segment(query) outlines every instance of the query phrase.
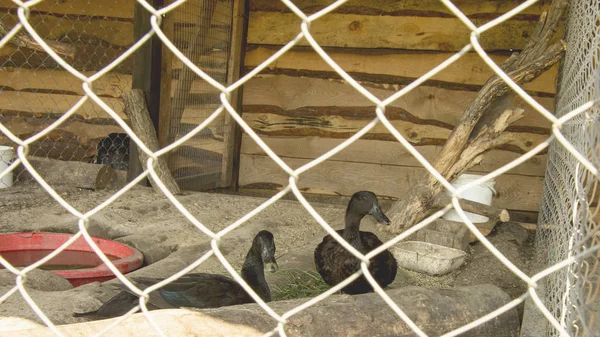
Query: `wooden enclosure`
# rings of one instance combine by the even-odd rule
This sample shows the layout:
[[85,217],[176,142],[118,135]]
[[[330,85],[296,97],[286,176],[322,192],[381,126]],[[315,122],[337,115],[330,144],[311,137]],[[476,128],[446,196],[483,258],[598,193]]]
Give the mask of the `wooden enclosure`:
[[[74,58],[65,60],[88,77],[107,66],[134,44],[136,38],[145,34],[150,28],[148,15],[142,20],[135,21],[136,0],[46,0],[32,7],[29,21],[42,38],[71,45],[75,50]],[[0,49],[0,107],[2,123],[18,137],[25,139],[49,126],[78,102],[85,94],[80,80],[60,66],[45,53],[8,44]],[[212,1],[213,7],[207,26],[200,22],[200,9],[206,1],[190,0],[165,17],[163,27],[173,43],[188,57],[193,53],[197,64],[219,82],[224,83],[237,73],[230,68],[231,37],[232,23],[233,1]],[[160,123],[156,122],[163,146],[175,140],[201,122],[219,106],[218,91],[196,76],[189,80],[181,78],[186,69],[180,60],[171,56],[171,52],[163,47],[161,82],[155,96],[161,96]],[[202,133],[177,149],[171,157],[171,172],[188,189],[206,189],[230,184],[232,154],[224,152],[231,147],[227,129],[230,125],[223,114]],[[99,105],[88,99],[71,118],[31,145],[29,154],[34,156],[69,161],[93,162],[100,142],[111,133],[123,133],[122,129]],[[93,92],[122,118],[128,121],[121,95],[135,87],[145,88],[147,98],[153,78],[136,75],[135,57],[139,57],[137,68],[149,67],[152,59],[151,50],[141,50],[134,55],[127,58],[111,71],[93,83]],[[6,27],[11,28],[18,23],[17,7],[11,0],[0,0],[0,19]],[[182,108],[178,117],[178,128],[171,128],[173,106]],[[0,133],[0,145],[14,145],[8,138]],[[186,81],[189,87],[176,96],[179,84]],[[229,171],[221,178],[222,169]],[[192,39],[202,35],[201,41]]]
[[[310,32],[316,40],[338,64],[375,95],[384,98],[399,90],[461,49],[469,40],[469,30],[437,0],[352,0],[311,24]],[[357,131],[374,117],[374,106],[333,71],[304,40],[243,86],[242,117],[285,162],[295,168],[321,155]],[[163,30],[176,46],[211,76],[223,83],[235,81],[241,62],[243,72],[248,72],[277,51],[300,31],[300,20],[278,0],[214,1],[209,34],[199,52],[194,50],[204,0],[191,0],[163,19]],[[0,106],[2,123],[21,138],[26,138],[54,122],[84,95],[80,81],[59,66],[44,53],[9,45],[0,50]],[[85,74],[92,74],[106,66],[134,43],[134,0],[110,1],[47,0],[36,5],[29,19],[41,37],[73,44],[76,50],[72,65]],[[469,53],[427,82],[390,105],[385,112],[393,125],[430,161],[434,160],[461,113],[493,72],[476,53]],[[357,190],[369,189],[384,197],[401,198],[418,176],[426,172],[380,123],[371,132],[326,162],[301,175],[299,184],[305,192],[348,196]],[[230,186],[239,173],[238,186],[243,190],[276,190],[287,184],[287,176],[245,133],[237,150],[235,124],[226,113],[205,131],[176,151],[170,165],[172,172],[196,172],[185,183],[187,187],[204,172],[209,176],[215,172],[202,171],[209,159],[220,164],[218,175],[210,179],[221,182],[200,188]],[[163,47],[160,90],[161,94],[158,136],[163,146],[180,137],[202,121],[220,105],[217,90],[187,71],[182,62]],[[110,133],[123,131],[98,105],[89,100],[69,120],[32,145],[29,154],[61,160],[90,161],[96,154],[97,144]],[[547,157],[544,152],[497,179],[495,205],[514,211],[538,212]],[[474,167],[471,172],[489,172],[509,162],[537,145],[550,135],[550,122],[518,98],[513,105],[525,108],[525,117],[508,128],[517,140],[486,155],[481,165]],[[542,0],[514,17],[481,35],[482,44],[494,61],[501,62],[524,46],[541,12],[549,7],[550,0]],[[93,83],[93,91],[125,120],[121,95],[132,88],[133,56]],[[521,2],[517,0],[456,0],[455,4],[479,26],[506,12]],[[524,87],[534,98],[549,110],[553,111],[557,66]],[[16,7],[10,0],[0,0],[0,19],[10,28],[17,22]],[[312,13],[329,4],[329,0],[294,0],[295,4],[306,13]],[[188,101],[178,113],[177,93],[185,81]],[[246,46],[241,46],[244,11],[246,5],[249,13]],[[12,142],[0,134],[0,144],[7,145]],[[229,38],[231,45],[222,45]]]
[[[437,0],[408,1],[368,0],[352,0],[311,24],[310,30],[314,38],[341,67],[377,97],[386,98],[442,62],[469,42],[469,29]],[[341,79],[304,40],[243,86],[243,118],[289,166],[296,168],[324,153],[350,136],[375,117],[374,105]],[[391,104],[385,112],[392,123],[430,162],[434,160],[463,110],[493,72],[475,52],[466,55],[418,88]],[[298,185],[307,192],[350,196],[355,191],[367,189],[386,197],[400,198],[410,189],[414,181],[426,171],[380,123],[369,133],[332,158],[301,175]],[[280,2],[265,0],[251,0],[244,70],[249,71],[273,54],[300,32],[300,19]],[[493,204],[513,211],[538,212],[547,157],[544,152],[498,178],[496,182],[497,195]],[[513,160],[549,137],[551,125],[545,118],[518,98],[514,105],[525,108],[525,116],[507,130],[515,135],[516,141],[486,155],[481,165],[474,167],[470,172],[490,172]],[[482,46],[498,64],[524,46],[540,14],[549,7],[550,1],[540,1],[516,16],[481,35]],[[289,177],[247,135],[243,135],[240,156],[239,186],[243,189],[274,190],[286,185]],[[506,12],[522,2],[513,0],[463,1],[453,1],[475,24],[480,25]],[[544,107],[553,112],[557,66],[524,87]],[[307,14],[328,6],[329,0],[295,0],[295,4]]]

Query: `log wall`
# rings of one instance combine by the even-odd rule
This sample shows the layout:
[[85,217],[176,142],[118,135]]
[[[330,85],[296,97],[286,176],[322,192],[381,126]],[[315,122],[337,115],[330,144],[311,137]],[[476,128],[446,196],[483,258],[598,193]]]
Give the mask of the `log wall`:
[[[77,52],[75,58],[68,61],[73,67],[87,75],[91,75],[104,68],[134,44],[134,0],[46,0],[32,7],[29,21],[43,39],[59,41],[73,46]],[[9,44],[0,49],[0,121],[19,137],[24,139],[40,131],[54,122],[85,95],[80,80],[62,68],[45,53],[18,47]],[[110,133],[123,131],[100,106],[88,99],[74,115],[39,141],[31,145],[30,153],[43,157],[65,160],[88,161],[93,160],[98,142]],[[218,1],[211,24],[209,38],[199,64],[205,71],[221,82],[225,81],[231,25],[231,4]],[[131,89],[133,57],[129,57],[108,73],[93,83],[93,91],[123,119],[127,119],[121,95]],[[182,120],[186,129],[190,129],[211,113],[218,105],[217,91],[202,80],[196,80],[193,84]],[[193,34],[197,20],[196,12],[203,0],[189,0],[185,5],[175,10],[172,15],[174,43],[182,50],[186,49],[189,42],[186,38]],[[222,130],[211,130],[213,136],[221,132],[221,139],[209,141],[196,138],[180,151],[186,152],[184,166],[197,166],[194,162],[199,150],[202,155],[215,157],[219,166],[222,147]],[[16,4],[9,0],[0,0],[0,20],[11,29],[18,21]],[[171,98],[182,67],[182,62],[173,56],[172,61]],[[5,136],[0,134],[0,145],[15,145]]]
[[[313,37],[341,67],[379,98],[386,98],[442,62],[469,42],[469,30],[437,0],[394,1],[382,0],[354,0],[312,23],[310,29]],[[374,117],[374,106],[333,71],[304,40],[244,85],[243,100],[243,117],[271,148],[292,168],[296,168],[324,153],[356,132]],[[469,53],[418,88],[391,104],[385,113],[393,125],[430,161],[434,160],[462,112],[493,72],[476,53]],[[348,196],[361,189],[371,190],[382,196],[401,198],[420,175],[427,173],[380,123],[365,136],[326,162],[301,175],[299,185],[304,191]],[[252,70],[300,32],[299,19],[280,2],[265,0],[250,0],[250,13],[244,71]],[[547,154],[542,153],[497,179],[498,196],[494,200],[495,205],[517,211],[538,211]],[[473,168],[473,172],[490,172],[513,160],[546,139],[550,133],[550,123],[518,98],[514,104],[525,109],[525,116],[507,130],[515,135],[515,142],[486,155],[481,165]],[[500,63],[524,46],[541,12],[548,8],[550,1],[539,1],[518,15],[481,35],[481,43],[495,62]],[[240,185],[242,189],[279,189],[287,184],[287,175],[245,134],[241,146]],[[453,1],[471,20],[480,25],[514,8],[520,1],[507,0],[469,1]],[[553,111],[557,66],[524,87],[534,98],[549,110]],[[295,4],[306,13],[312,13],[330,4],[324,0],[296,0]]]

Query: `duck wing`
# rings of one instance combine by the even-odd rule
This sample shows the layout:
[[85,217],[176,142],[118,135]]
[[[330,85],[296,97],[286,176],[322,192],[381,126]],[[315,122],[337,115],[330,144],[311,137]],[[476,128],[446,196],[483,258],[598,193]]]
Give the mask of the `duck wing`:
[[[72,317],[88,317],[111,318],[122,316],[139,304],[139,300],[138,296],[127,291],[123,290],[103,304],[95,311],[84,313],[74,313]],[[159,308],[148,302],[148,309],[153,310]]]
[[[394,281],[397,273],[397,262],[393,255],[387,249],[376,256],[372,258],[369,266],[369,270],[380,286],[385,287]],[[366,252],[370,252],[383,244],[382,242],[373,232],[360,232],[362,242]]]
[[[154,299],[151,292],[150,302],[162,307],[166,304],[170,307],[184,307],[211,308],[239,304],[252,302],[253,301],[244,289],[234,280],[228,277],[221,275],[202,273],[192,273],[184,276],[162,287],[153,293],[160,295],[160,299]],[[157,279],[140,277],[133,280],[145,286],[149,286],[157,283]]]
[[[360,269],[360,260],[355,257],[342,246],[330,235],[326,235],[314,251],[314,261],[317,270],[327,284],[331,286],[334,286],[342,281]],[[341,235],[343,234],[343,230],[338,230],[337,233]]]

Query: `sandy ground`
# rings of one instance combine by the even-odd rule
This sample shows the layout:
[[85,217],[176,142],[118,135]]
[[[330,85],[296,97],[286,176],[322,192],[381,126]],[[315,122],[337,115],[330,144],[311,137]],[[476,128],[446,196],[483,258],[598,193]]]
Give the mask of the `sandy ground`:
[[[166,277],[188,265],[210,249],[209,239],[189,221],[163,196],[155,194],[152,189],[139,187],[132,190],[92,217],[88,229],[92,235],[125,243],[140,249],[150,265],[129,274],[159,277]],[[234,269],[239,270],[255,233],[266,228],[274,234],[277,248],[277,258],[281,269],[295,269],[314,270],[312,258],[313,251],[326,232],[296,200],[280,200],[221,239],[219,247]],[[0,232],[39,231],[74,233],[78,231],[76,219],[39,187],[27,186],[15,186],[0,192]],[[435,288],[488,283],[496,284],[514,298],[526,291],[525,283],[504,266],[481,244],[473,244],[466,264],[458,270],[442,277],[433,277],[401,269],[391,288],[411,285]],[[71,316],[72,312],[92,311],[117,292],[108,285],[92,284],[69,290],[50,291],[32,281],[27,288],[30,295],[54,323],[61,324],[82,321]],[[197,193],[193,192],[177,197],[187,210],[209,229],[216,232],[231,224],[264,202],[266,198],[210,193]],[[511,261],[528,273],[529,263],[533,257],[533,233],[511,224],[498,226],[489,238]],[[114,191],[73,190],[65,188],[57,190],[64,199],[80,212],[86,213],[111,196]],[[311,203],[323,218],[336,229],[342,228],[347,198],[312,198]],[[18,316],[40,321],[38,317],[24,301],[18,292],[0,304],[0,316]],[[196,271],[227,274],[225,269],[214,256],[199,266]],[[367,217],[362,221],[361,230],[373,231],[384,241],[391,238],[389,234],[377,230],[374,219]],[[0,296],[4,295],[14,284],[13,276],[0,274]],[[266,275],[270,283],[285,282],[280,273]],[[384,212],[390,207],[390,202],[382,202]]]

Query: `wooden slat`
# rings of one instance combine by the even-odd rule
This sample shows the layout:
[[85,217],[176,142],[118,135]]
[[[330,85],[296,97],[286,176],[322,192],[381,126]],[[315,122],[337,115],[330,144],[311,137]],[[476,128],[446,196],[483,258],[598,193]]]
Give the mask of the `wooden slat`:
[[[246,122],[256,132],[262,135],[286,137],[317,136],[331,138],[347,138],[359,131],[375,117],[374,108],[328,107],[308,107],[295,110],[283,110],[278,107],[268,106],[244,106],[243,115]],[[386,116],[392,124],[407,140],[416,145],[443,145],[454,127],[432,120],[424,120],[414,117],[402,109],[389,107],[386,111]],[[540,133],[528,132],[507,132],[513,139],[509,146],[518,152],[526,152],[549,137],[550,131],[543,128]],[[383,124],[378,123],[362,139],[383,140],[395,140]]]
[[[130,46],[134,43],[133,34],[133,19],[124,20],[111,20],[104,17],[93,16],[87,17],[56,16],[45,13],[31,13],[29,20],[30,24],[35,28],[37,33],[42,37],[46,39],[61,40],[65,37],[69,38],[63,42],[70,44],[80,42],[88,42],[97,44],[99,40],[105,43],[117,46]],[[229,34],[229,26],[221,27],[222,18],[215,18],[209,39],[208,39],[210,47],[215,47],[222,46],[224,41],[227,41]],[[194,29],[193,22],[188,23],[175,25],[173,42],[177,45],[187,43],[186,37],[191,35]],[[20,19],[15,15],[8,15],[3,18],[3,22],[11,29]],[[185,17],[194,18],[189,13]]]
[[[45,0],[35,5],[32,10],[60,14],[99,16],[114,18],[133,18],[133,5],[136,0],[89,0],[85,1],[79,0]],[[398,1],[376,0],[353,0],[336,9],[335,13],[369,13],[381,15],[394,15],[403,14],[403,11],[421,11],[433,15],[444,13],[450,13],[444,5],[438,0],[418,0]],[[468,16],[487,14],[497,14],[504,13],[522,3],[522,0],[493,0],[483,1],[460,0],[452,2]],[[249,5],[251,11],[272,11],[289,12],[288,8],[280,1],[264,0],[250,0]],[[332,0],[295,0],[294,4],[299,8],[307,13],[312,13],[330,4]],[[549,7],[549,1],[543,0],[537,2],[523,10],[520,14],[538,14]],[[0,0],[0,9],[13,9],[17,6],[10,0]],[[178,12],[186,12],[184,7],[179,7],[174,11],[178,13],[178,22],[186,22],[190,20]],[[185,2],[197,7],[202,0],[189,0]]]
[[[380,15],[396,16],[400,15],[413,14],[417,11],[430,16],[454,16],[440,0],[408,0],[400,1],[378,0],[352,0],[334,10],[333,13],[357,14]],[[488,0],[484,1],[462,0],[455,0],[451,2],[460,9],[463,13],[469,17],[495,17],[510,10],[523,3],[521,0]],[[262,0],[249,0],[250,11],[292,12],[282,1]],[[311,14],[331,4],[332,0],[294,0],[293,3],[306,14]],[[550,1],[546,0],[536,2],[519,13],[522,15],[536,15],[549,8]]]
[[[0,110],[15,111],[22,111],[40,115],[46,114],[55,115],[61,115],[65,113],[77,103],[82,96],[44,93],[36,93],[13,91],[0,91]],[[75,116],[85,119],[103,119],[110,118],[108,114],[98,105],[89,99],[75,112]],[[113,109],[121,118],[126,119],[123,109],[123,104],[121,100],[113,98],[102,98],[103,102]]]
[[[471,32],[466,25],[457,18],[423,17],[413,16],[380,16],[330,13],[311,23],[310,30],[312,37],[323,47],[376,48],[447,51],[458,51],[468,44]],[[295,37],[300,31],[300,19],[295,13],[261,12],[251,12],[248,36],[248,43],[264,45],[284,45]],[[481,35],[480,42],[485,50],[503,50],[522,49],[533,31],[537,20],[529,18],[523,20],[509,19],[499,26]],[[474,24],[478,26],[488,23],[489,19],[473,19]],[[310,45],[305,39],[300,41],[298,45]]]
[[[69,141],[72,139],[78,139],[78,142],[86,146],[89,145],[90,140],[99,139],[106,136],[110,133],[120,133],[124,132],[120,126],[113,124],[90,124],[83,121],[72,120],[68,120],[52,131],[52,134],[59,135],[53,140],[60,141]],[[56,119],[44,118],[25,118],[16,116],[14,117],[4,118],[3,123],[11,132],[22,139],[25,139],[43,130],[57,120]],[[0,137],[5,146],[10,140],[3,133]]]
[[[399,143],[391,141],[382,141],[359,139],[340,152],[328,159],[332,161],[402,166],[409,167],[419,167],[423,166]],[[314,159],[342,143],[345,139],[339,139],[316,137],[281,137],[261,136],[262,140],[279,156],[284,158],[307,159]],[[493,150],[485,155],[481,164],[474,167],[470,171],[488,173],[499,168],[522,156],[515,152],[500,150]],[[508,173],[544,177],[547,157],[542,154],[536,156],[512,170]],[[265,155],[264,151],[245,133],[242,139],[241,153],[248,155]],[[426,145],[415,147],[430,163],[436,159],[442,148],[441,146]]]
[[[133,19],[133,6],[136,1],[132,0],[107,1],[105,0],[89,0],[85,1],[79,0],[49,0],[42,1],[32,7],[32,11],[48,12],[56,14],[71,15],[103,16],[112,18]],[[10,0],[0,0],[0,9],[6,10],[19,8]]]
[[[85,93],[82,87],[81,81],[67,71],[61,70],[30,69],[26,68],[5,67],[1,69],[5,75],[0,76],[0,87],[3,90],[10,90],[34,92],[50,92],[57,93],[61,92],[70,95],[84,95]],[[110,72],[93,82],[93,90],[98,96],[105,97],[120,98],[121,94],[126,91],[130,90],[132,81],[131,75]],[[199,95],[208,94],[213,94],[218,98],[219,91],[203,80],[199,79],[193,82],[190,94],[195,94]],[[171,83],[171,98],[173,95],[174,85],[177,80],[175,78]],[[95,72],[83,72],[84,75],[89,76],[95,74]]]
[[[421,76],[449,58],[453,54],[443,53],[382,52],[375,53],[364,53],[336,49],[327,51],[329,56],[342,68],[358,80],[382,83],[395,83],[404,82],[408,79],[414,79]],[[340,78],[322,58],[314,51],[302,48],[288,51],[269,66],[267,72],[271,72],[325,78]],[[459,86],[482,86],[494,73],[477,54],[468,53],[432,78],[432,80],[446,82],[450,85]],[[524,85],[525,90],[552,94],[556,93],[555,80],[558,66],[554,66],[531,83]],[[249,68],[256,67],[278,50],[270,48],[256,47],[246,52],[244,65]],[[498,64],[502,63],[508,56],[491,54],[490,57]]]
[[[87,40],[91,38],[95,38],[110,44],[120,46],[130,46],[133,42],[133,24],[129,21],[116,21],[106,20],[100,17],[94,17],[78,19],[64,16],[60,17],[44,14],[31,14],[28,21],[42,38],[56,40],[62,39],[64,36],[68,36],[69,40],[64,42],[69,43],[73,43],[70,41]],[[11,28],[19,22],[19,18],[15,15],[3,16],[3,21],[7,26]]]
[[[76,48],[76,58],[69,64],[80,71],[90,71],[99,70],[109,65],[112,61],[125,52],[127,48],[107,44],[100,46],[90,43],[76,43],[71,45]],[[62,69],[48,54],[24,48],[17,48],[10,45],[6,45],[0,49],[0,63],[7,67],[14,67],[34,69]],[[127,74],[131,74],[131,64],[132,58],[127,58],[114,69],[115,72]]]
[[[13,90],[24,90],[33,92],[38,91],[45,91],[64,92],[68,94],[84,95],[85,93],[82,87],[82,82],[73,75],[66,71],[60,70],[47,70],[41,69],[37,70],[24,68],[6,67],[2,69],[5,75],[0,76],[0,85],[5,91],[8,87]],[[127,75],[114,73],[109,73],[96,80],[93,84],[93,92],[100,96],[108,96],[116,98],[120,97],[123,92],[131,89],[131,75]],[[96,72],[83,72],[84,75],[90,76]]]
[[[133,19],[133,10],[136,0],[62,0],[58,1],[54,0],[46,0],[37,4],[32,8],[32,12],[52,13],[54,15],[67,15],[88,16],[103,17],[107,19]],[[197,9],[201,4],[203,0],[188,0],[186,3],[173,10],[175,22],[182,23],[192,23],[196,21],[190,13],[194,13],[193,9]],[[0,0],[0,9],[5,10],[15,9],[18,7],[10,0]],[[223,12],[223,8],[228,5],[224,3],[219,3],[217,8],[219,13]],[[217,22],[221,24],[223,20]]]
[[[349,85],[340,81],[303,77],[296,77],[281,75],[261,75],[253,78],[244,85],[244,93],[243,102],[245,106],[258,105],[275,105],[287,110],[293,110],[308,106],[319,107],[362,107],[375,106],[371,102]],[[424,119],[430,119],[449,124],[455,124],[461,114],[475,96],[476,92],[471,91],[447,89],[422,85],[390,104],[390,106],[402,108],[414,116]],[[539,113],[518,98],[515,106],[525,109],[524,116],[513,125],[551,128],[551,123]],[[362,83],[371,93],[380,99],[385,99],[405,86],[368,83]],[[550,112],[554,107],[554,99],[547,97],[533,97]]]
[[[348,196],[359,190],[370,190],[379,195],[400,198],[408,192],[418,178],[427,171],[422,168],[344,162],[326,161],[302,174],[298,181],[298,188],[303,189],[313,189]],[[494,206],[514,210],[537,211],[541,200],[543,182],[543,178],[527,176],[504,174],[496,179],[496,189],[499,194],[492,202]],[[287,186],[289,176],[267,156],[243,155],[241,156],[240,183],[240,188],[255,188],[263,186]],[[284,161],[293,168],[297,168],[309,161],[301,159],[284,158]]]

